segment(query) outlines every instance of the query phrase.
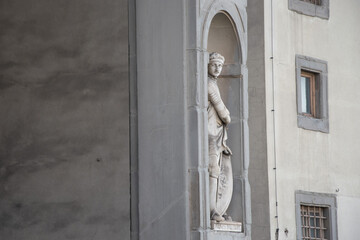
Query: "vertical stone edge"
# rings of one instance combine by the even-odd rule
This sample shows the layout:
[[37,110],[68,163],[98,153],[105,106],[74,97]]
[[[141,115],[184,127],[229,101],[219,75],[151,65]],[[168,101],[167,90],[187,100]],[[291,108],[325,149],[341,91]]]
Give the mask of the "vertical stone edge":
[[129,69],[129,82],[130,104],[130,117],[129,121],[130,129],[130,177],[130,238],[132,240],[139,240],[139,213],[138,202],[139,198],[138,191],[138,117],[137,94],[137,59],[136,50],[137,52],[136,43],[136,0],[128,0],[128,16],[129,26],[128,31],[129,43],[128,47]]

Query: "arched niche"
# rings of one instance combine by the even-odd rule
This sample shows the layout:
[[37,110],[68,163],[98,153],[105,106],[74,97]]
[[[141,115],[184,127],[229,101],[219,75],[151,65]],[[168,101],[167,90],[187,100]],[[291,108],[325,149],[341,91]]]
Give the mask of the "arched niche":
[[[251,193],[248,178],[249,156],[248,99],[248,73],[246,64],[247,58],[247,25],[246,0],[205,0],[200,2],[200,18],[196,18],[200,22],[197,32],[196,48],[189,50],[190,55],[196,64],[189,64],[195,68],[190,68],[190,82],[189,87],[190,99],[194,99],[194,113],[191,123],[197,123],[197,132],[193,135],[197,136],[193,142],[200,147],[189,163],[195,168],[190,180],[191,186],[195,191],[191,193],[192,219],[192,228],[195,235],[199,233],[199,238],[193,239],[203,239],[202,235],[205,231],[206,239],[251,239]],[[207,76],[208,53],[216,51],[224,55],[226,61],[219,84],[222,97],[231,112],[232,123],[230,124],[228,133],[229,137],[228,142],[233,152],[234,193],[228,212],[232,217],[234,221],[242,222],[244,232],[238,233],[215,231],[211,230],[209,193],[208,154],[208,138],[207,134],[208,122],[206,107],[208,103]],[[196,81],[192,80],[195,75]],[[198,182],[193,181],[198,178]]]
[[243,222],[244,220],[244,195],[243,191],[244,185],[243,176],[243,161],[242,138],[241,121],[242,117],[241,110],[241,52],[239,40],[233,21],[229,15],[225,12],[218,12],[213,18],[210,25],[207,44],[207,50],[209,53],[213,52],[217,52],[221,54],[225,57],[225,62],[222,73],[219,77],[218,84],[222,99],[230,112],[232,121],[228,126],[228,138],[227,143],[233,152],[232,159],[232,163],[234,182],[234,189],[232,199],[228,211],[227,211],[234,221]]

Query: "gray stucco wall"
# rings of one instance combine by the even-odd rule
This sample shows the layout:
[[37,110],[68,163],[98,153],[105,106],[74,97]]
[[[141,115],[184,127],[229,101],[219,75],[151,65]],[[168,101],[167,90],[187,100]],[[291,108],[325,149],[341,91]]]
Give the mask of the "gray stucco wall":
[[252,0],[248,2],[247,12],[248,10],[248,61],[249,111],[249,140],[250,154],[249,181],[251,186],[252,224],[252,239],[261,240],[266,240],[270,239],[269,199],[267,157],[266,132],[265,80],[264,45],[264,0]]
[[[185,111],[185,76],[184,61],[185,57],[184,46],[184,15],[183,1],[173,0],[138,0],[136,4],[137,87],[138,133],[137,143],[138,147],[138,207],[139,212],[138,229],[140,239],[175,240],[186,240],[189,233],[186,217],[188,213],[188,197],[186,185],[187,172],[186,168],[185,129],[186,116]],[[133,157],[131,161],[137,161]]]
[[0,239],[13,240],[50,240],[62,239],[125,240],[130,238],[129,187],[129,115],[127,55],[128,47],[127,0],[69,0],[53,1],[1,0],[0,5],[0,138]]

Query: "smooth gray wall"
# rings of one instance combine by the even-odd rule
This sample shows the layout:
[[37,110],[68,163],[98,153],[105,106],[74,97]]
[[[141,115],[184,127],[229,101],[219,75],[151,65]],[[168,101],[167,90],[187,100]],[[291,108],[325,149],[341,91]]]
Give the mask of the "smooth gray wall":
[[182,240],[187,239],[189,225],[186,219],[188,212],[188,197],[186,185],[187,173],[186,167],[187,157],[185,146],[186,117],[185,73],[184,16],[184,2],[177,0],[137,0],[136,5],[137,65],[138,136],[138,177],[139,235],[141,240]]
[[267,157],[266,134],[265,78],[264,51],[264,0],[250,0],[247,7],[248,15],[248,59],[249,109],[249,128],[250,154],[249,181],[251,186],[252,224],[252,239],[257,240],[266,240],[270,239],[269,199]]
[[0,239],[9,240],[62,240],[66,239],[87,240],[125,240],[130,238],[129,187],[129,146],[128,53],[127,0],[63,0],[59,1],[39,0],[35,1],[21,0],[0,0],[0,198]]

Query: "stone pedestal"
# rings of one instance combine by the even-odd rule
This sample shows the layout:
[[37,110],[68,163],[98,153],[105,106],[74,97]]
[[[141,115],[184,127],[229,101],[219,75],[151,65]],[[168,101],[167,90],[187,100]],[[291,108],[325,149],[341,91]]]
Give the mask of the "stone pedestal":
[[233,232],[242,232],[242,223],[240,222],[227,221],[221,222],[211,221],[211,229],[214,230],[218,231]]

